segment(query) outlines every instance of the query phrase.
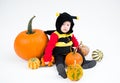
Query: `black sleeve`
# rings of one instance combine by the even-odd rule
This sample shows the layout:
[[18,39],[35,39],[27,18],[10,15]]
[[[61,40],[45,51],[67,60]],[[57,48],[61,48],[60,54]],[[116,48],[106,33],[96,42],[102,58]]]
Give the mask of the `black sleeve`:
[[43,32],[46,32],[44,33],[50,35],[56,30],[48,30]]

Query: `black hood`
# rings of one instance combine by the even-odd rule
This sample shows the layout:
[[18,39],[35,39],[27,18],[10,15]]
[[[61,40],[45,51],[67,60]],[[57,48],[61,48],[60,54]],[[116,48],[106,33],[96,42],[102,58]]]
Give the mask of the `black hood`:
[[61,13],[56,20],[56,30],[61,34],[63,34],[62,30],[61,32],[61,27],[64,22],[66,21],[70,21],[71,22],[71,26],[69,31],[66,33],[68,34],[73,32],[73,28],[74,24],[73,19],[71,15],[65,12],[63,13]]

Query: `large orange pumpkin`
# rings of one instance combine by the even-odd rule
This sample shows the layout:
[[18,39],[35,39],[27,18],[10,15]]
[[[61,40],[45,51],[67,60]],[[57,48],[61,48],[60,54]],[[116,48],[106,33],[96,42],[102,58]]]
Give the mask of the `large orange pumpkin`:
[[81,65],[83,61],[83,60],[82,56],[78,53],[77,53],[75,49],[73,52],[68,53],[66,57],[65,62],[67,66],[74,64],[75,60],[77,62],[75,63]]
[[31,58],[37,57],[40,58],[42,56],[45,49],[46,45],[48,41],[48,39],[47,35],[44,33],[45,32],[39,29],[33,29],[32,31],[32,21],[35,16],[31,18],[28,25],[28,30],[23,31],[17,35],[17,36],[14,41],[14,49],[17,55],[23,59],[27,60]]

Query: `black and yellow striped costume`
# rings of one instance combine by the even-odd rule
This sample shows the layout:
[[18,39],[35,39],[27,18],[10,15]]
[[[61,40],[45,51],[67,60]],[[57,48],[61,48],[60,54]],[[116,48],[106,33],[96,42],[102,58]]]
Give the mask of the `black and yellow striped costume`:
[[57,42],[53,51],[53,55],[61,55],[69,53],[71,51],[71,47],[73,44],[72,39],[71,41],[72,35],[73,34],[60,34],[56,31],[53,33],[57,34],[59,39],[58,38],[58,42]]

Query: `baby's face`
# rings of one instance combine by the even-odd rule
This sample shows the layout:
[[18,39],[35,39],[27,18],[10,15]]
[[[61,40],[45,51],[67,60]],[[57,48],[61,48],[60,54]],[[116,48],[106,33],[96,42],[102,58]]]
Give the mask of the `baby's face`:
[[63,33],[67,33],[70,29],[71,25],[71,22],[67,21],[66,21],[62,24],[61,29],[61,30]]

